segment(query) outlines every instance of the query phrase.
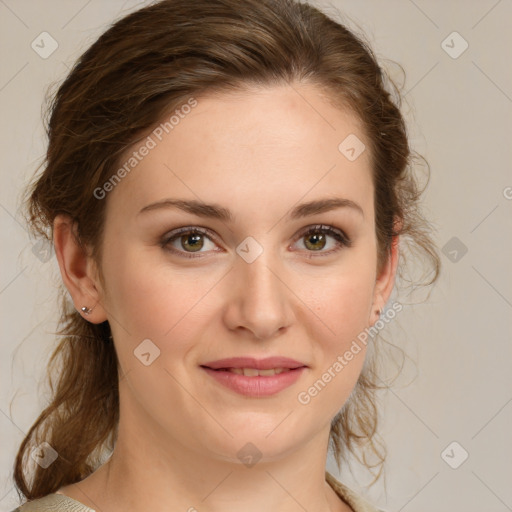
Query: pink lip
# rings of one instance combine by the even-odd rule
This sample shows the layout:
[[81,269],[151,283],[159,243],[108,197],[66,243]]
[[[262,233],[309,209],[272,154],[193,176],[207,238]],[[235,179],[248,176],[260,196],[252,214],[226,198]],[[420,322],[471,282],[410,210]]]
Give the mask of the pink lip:
[[[219,383],[236,392],[242,395],[250,397],[260,397],[271,396],[290,386],[297,381],[307,366],[297,361],[283,357],[272,357],[264,359],[257,359],[249,357],[240,357],[238,358],[231,358],[214,361],[201,366],[206,372]],[[273,376],[255,376],[251,377],[237,374],[224,370],[228,368],[253,368],[257,369],[288,368],[289,370]]]
[[298,368],[271,376],[257,376],[251,377],[237,374],[224,370],[216,370],[206,367],[202,367],[208,374],[221,384],[242,395],[250,397],[263,397],[273,395],[294,384],[307,367]]
[[214,361],[203,364],[201,366],[210,368],[215,370],[229,368],[253,368],[261,370],[276,368],[285,368],[294,369],[307,366],[306,365],[298,361],[285,357],[278,356],[261,359],[257,359],[252,357],[240,357],[228,358]]

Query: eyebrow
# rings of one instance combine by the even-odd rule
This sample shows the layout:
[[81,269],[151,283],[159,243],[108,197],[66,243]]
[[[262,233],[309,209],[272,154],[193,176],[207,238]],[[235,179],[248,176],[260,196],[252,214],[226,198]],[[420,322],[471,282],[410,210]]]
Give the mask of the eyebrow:
[[[176,208],[189,213],[202,217],[214,218],[227,223],[234,221],[234,216],[230,210],[216,204],[209,204],[195,200],[169,199],[166,199],[147,205],[140,210],[139,214],[155,210]],[[340,208],[349,208],[360,213],[364,217],[364,212],[361,206],[352,200],[343,198],[327,198],[303,203],[293,208],[288,214],[289,220],[294,220],[322,213]]]

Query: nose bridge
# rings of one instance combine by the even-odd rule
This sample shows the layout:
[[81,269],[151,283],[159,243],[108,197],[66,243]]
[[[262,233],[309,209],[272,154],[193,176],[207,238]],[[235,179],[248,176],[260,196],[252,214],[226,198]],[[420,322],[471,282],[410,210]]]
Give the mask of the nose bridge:
[[235,281],[234,292],[230,299],[228,319],[231,329],[244,328],[252,332],[254,336],[260,339],[271,337],[281,329],[290,325],[293,318],[290,292],[284,283],[284,274],[282,279],[279,274],[283,272],[283,267],[270,249],[264,249],[258,257],[250,263],[242,257],[237,258],[234,267],[232,277]]
[[281,287],[282,283],[277,277],[279,271],[274,258],[271,258],[269,254],[263,254],[252,263],[238,262],[240,272],[243,276],[248,288],[247,299],[256,300],[260,299],[268,302],[277,301],[282,292]]

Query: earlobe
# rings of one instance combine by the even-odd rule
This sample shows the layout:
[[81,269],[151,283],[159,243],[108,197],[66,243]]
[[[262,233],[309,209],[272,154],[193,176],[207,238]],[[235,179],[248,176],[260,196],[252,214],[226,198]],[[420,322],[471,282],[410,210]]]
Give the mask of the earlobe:
[[95,323],[100,323],[108,319],[102,306],[100,288],[96,274],[93,270],[95,266],[91,256],[84,245],[80,242],[76,228],[76,224],[68,215],[58,215],[55,219],[53,227],[53,239],[55,251],[63,281],[72,298],[75,307],[86,320]]

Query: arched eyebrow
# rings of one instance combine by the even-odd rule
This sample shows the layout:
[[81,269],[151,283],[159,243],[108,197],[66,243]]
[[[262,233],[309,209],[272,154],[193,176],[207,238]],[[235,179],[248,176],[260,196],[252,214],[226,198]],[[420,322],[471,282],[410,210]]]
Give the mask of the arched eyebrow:
[[[178,209],[201,217],[212,218],[228,223],[234,222],[235,218],[232,212],[228,209],[216,204],[208,204],[200,201],[194,200],[172,199],[168,198],[148,205],[144,207],[139,211],[138,215],[146,212],[163,209]],[[315,200],[300,204],[294,207],[288,212],[287,216],[289,220],[295,220],[306,217],[340,208],[349,208],[357,212],[364,217],[364,212],[361,206],[352,200],[343,198],[335,197],[337,198],[330,198]]]

